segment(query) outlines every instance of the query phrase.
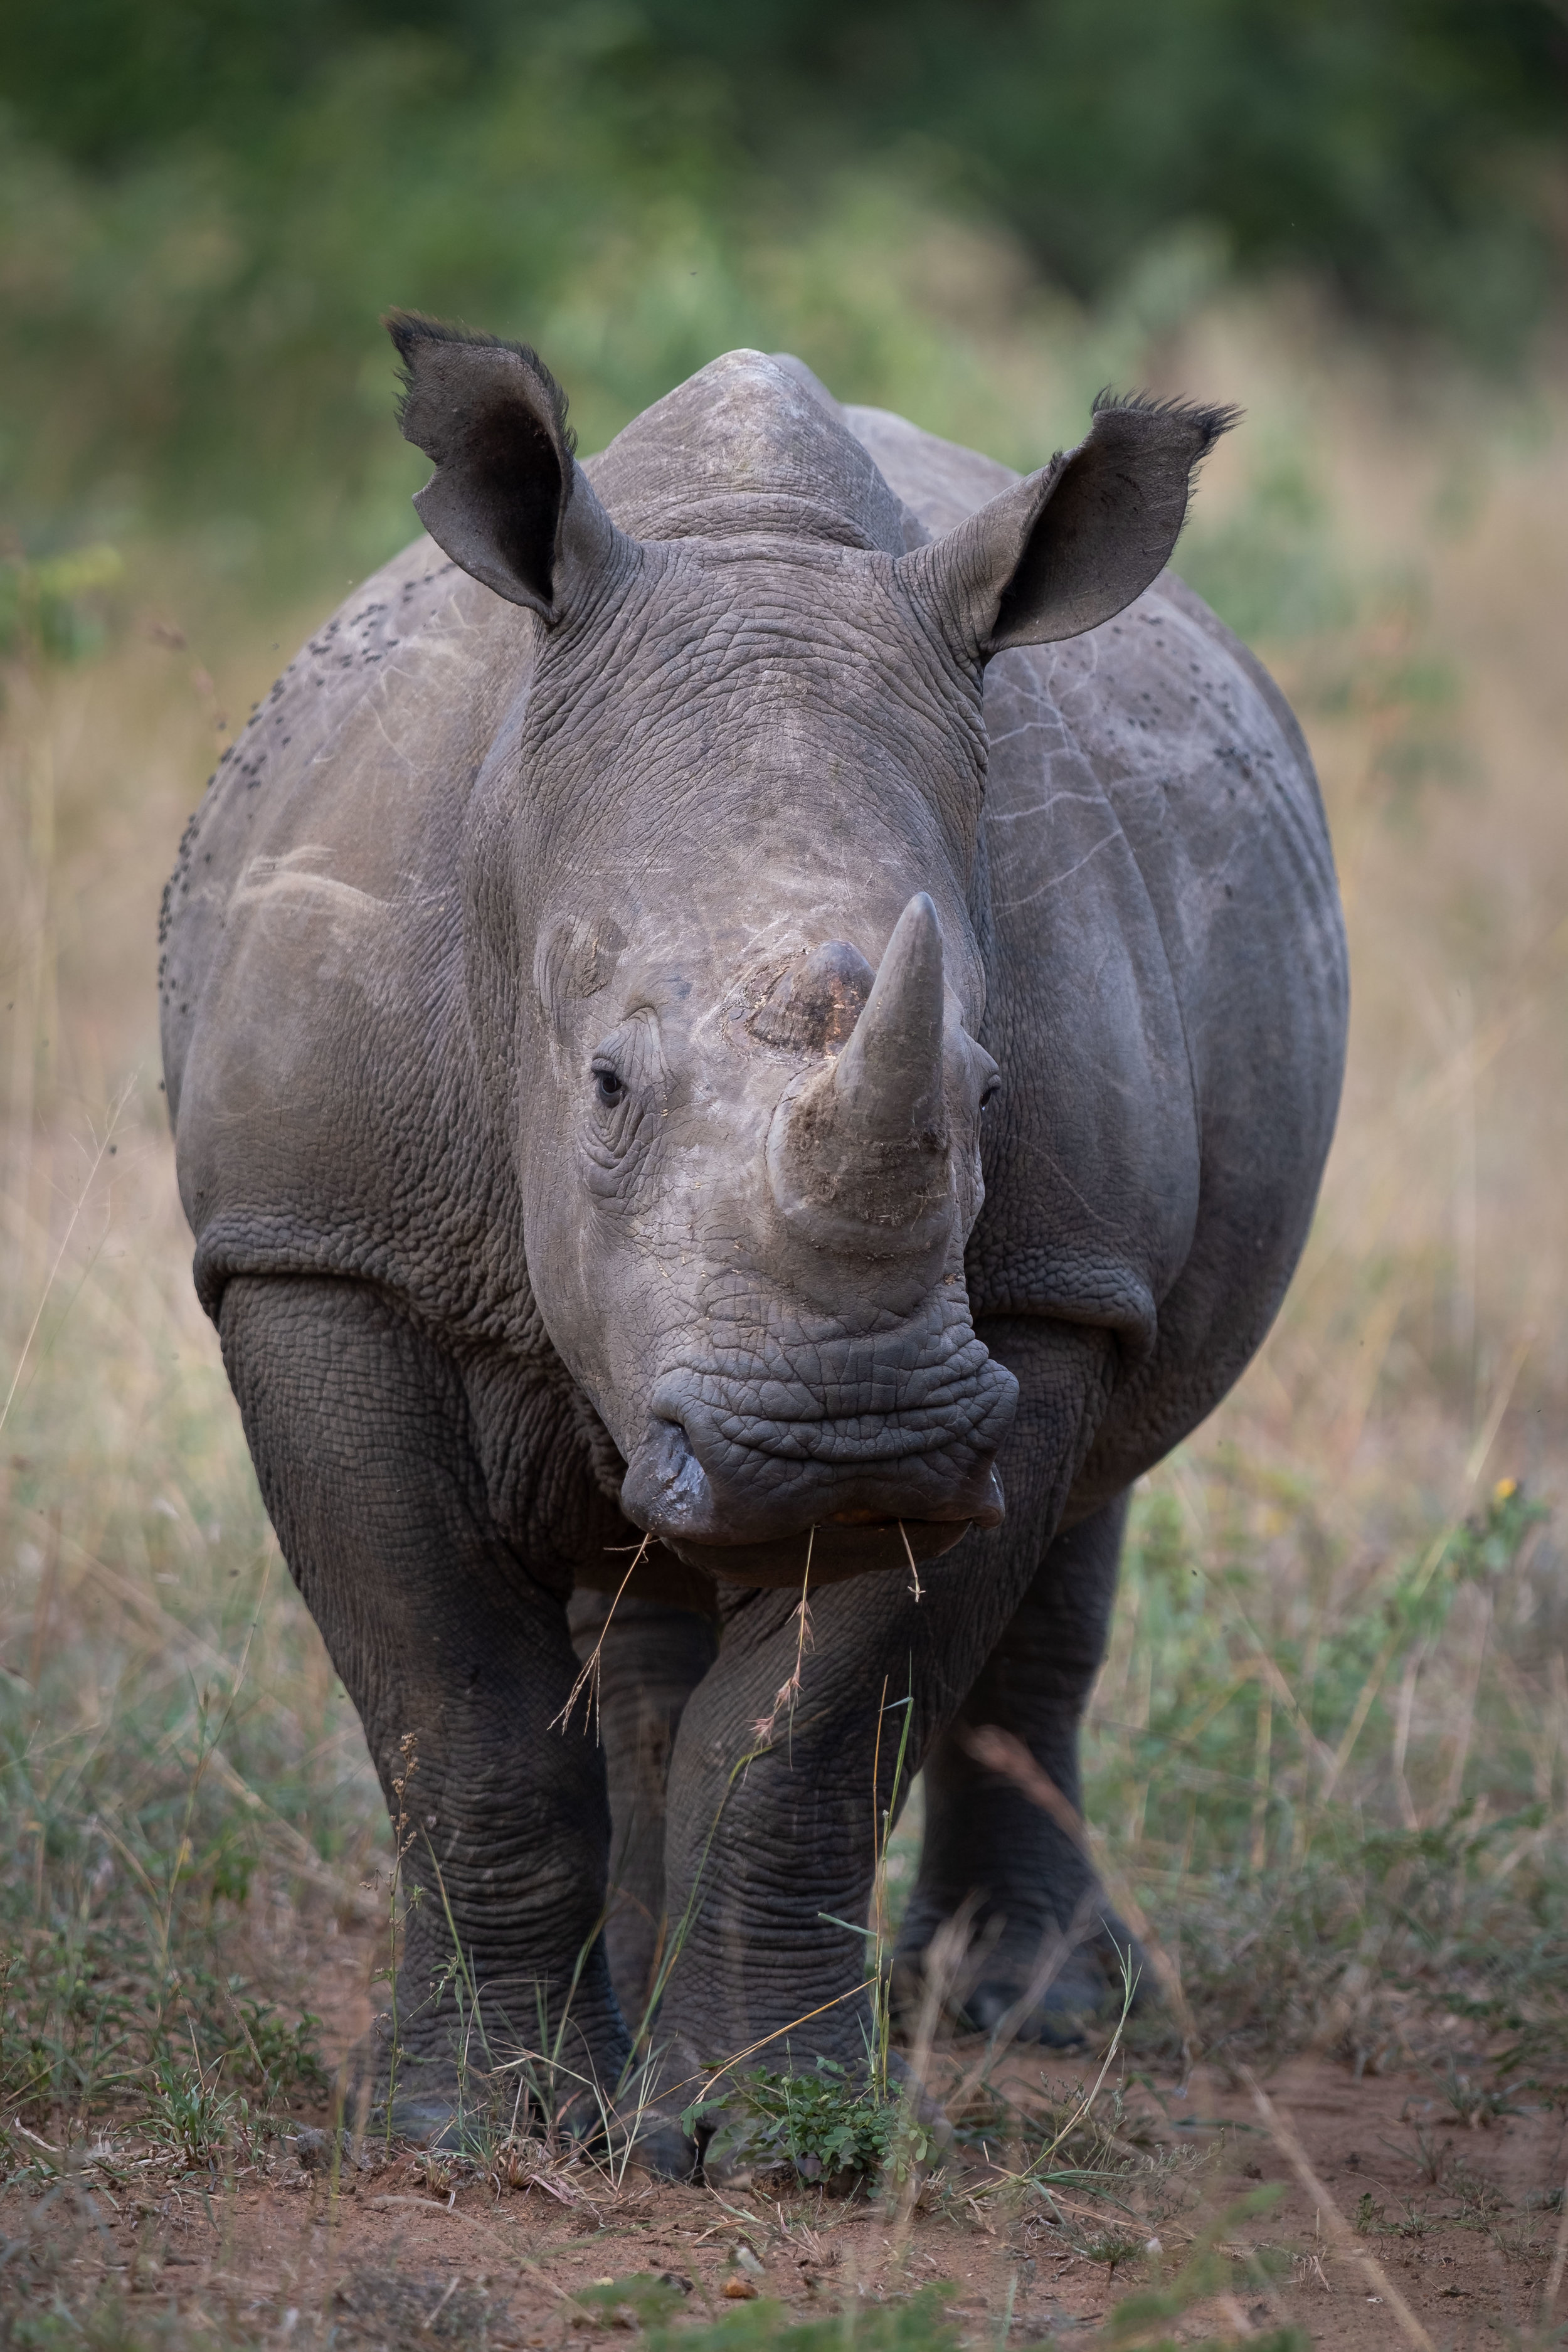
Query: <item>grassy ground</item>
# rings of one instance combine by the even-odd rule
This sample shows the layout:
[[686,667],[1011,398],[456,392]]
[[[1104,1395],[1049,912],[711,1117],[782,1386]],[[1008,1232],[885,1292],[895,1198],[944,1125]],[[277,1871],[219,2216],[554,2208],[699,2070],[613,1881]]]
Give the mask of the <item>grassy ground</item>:
[[[1568,801],[1561,769],[1568,687],[1556,644],[1568,560],[1568,397],[1550,382],[1499,415],[1455,387],[1386,375],[1305,310],[1219,306],[1173,339],[1145,320],[1140,373],[1247,401],[1253,422],[1215,457],[1183,569],[1269,652],[1306,721],[1323,775],[1349,909],[1357,998],[1346,1109],[1307,1260],[1276,1333],[1229,1402],[1139,1495],[1121,1606],[1089,1736],[1089,1809],[1113,1888],[1152,1923],[1165,1999],[1129,2029],[1131,2065],[1170,2093],[1201,2053],[1218,2096],[1284,2061],[1411,2084],[1460,2125],[1556,2110],[1568,2073],[1564,1436],[1568,1422],[1568,1236],[1559,1207],[1568,1127]],[[0,718],[0,904],[4,1190],[0,1206],[0,2161],[12,2185],[0,2260],[0,2314],[21,2342],[174,2340],[202,2315],[110,2302],[96,2318],[16,2213],[76,2214],[85,2189],[62,2154],[104,2132],[164,2195],[279,2161],[276,2120],[314,2098],[384,1958],[384,1830],[357,1726],[292,1591],[260,1508],[212,1337],[191,1297],[152,1032],[155,897],[212,754],[339,583],[289,619],[220,618],[166,554],[136,550],[88,582],[24,579]],[[923,352],[946,299],[998,408],[1017,392],[1013,435],[1100,370],[1101,344],[1006,340],[1006,284],[956,271],[910,345]],[[462,2302],[436,2315],[416,2302],[353,2341],[485,2329]],[[861,2322],[879,2346],[941,2339],[925,2307]],[[1519,2183],[1507,2217],[1535,2293],[1546,2263]],[[738,2351],[775,2326],[740,2300],[716,2340]],[[270,2307],[222,2324],[243,2341],[304,2325]],[[1037,2100],[1013,2120],[1026,2168],[1050,2139]],[[1168,2315],[1102,2322],[1115,2342],[1188,2324]],[[889,1857],[891,1900],[910,1871],[909,1832]]]

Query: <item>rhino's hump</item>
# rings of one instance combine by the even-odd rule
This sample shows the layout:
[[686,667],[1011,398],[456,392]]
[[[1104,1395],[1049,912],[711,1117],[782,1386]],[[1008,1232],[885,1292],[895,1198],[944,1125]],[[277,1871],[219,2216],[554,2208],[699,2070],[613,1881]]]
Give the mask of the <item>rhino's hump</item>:
[[907,548],[903,510],[873,457],[810,373],[796,362],[739,350],[716,360],[634,419],[586,467],[598,495],[622,528],[643,539],[799,533],[896,554]]
[[872,457],[889,488],[932,537],[942,535],[1021,478],[1004,464],[927,432],[892,412],[870,406],[847,405],[842,412],[847,425]]

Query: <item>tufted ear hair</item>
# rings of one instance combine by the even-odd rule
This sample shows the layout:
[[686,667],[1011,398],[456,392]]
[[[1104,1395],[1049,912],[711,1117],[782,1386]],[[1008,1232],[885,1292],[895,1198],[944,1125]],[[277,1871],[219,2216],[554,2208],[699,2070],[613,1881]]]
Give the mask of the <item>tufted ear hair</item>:
[[1196,465],[1241,414],[1234,408],[1194,406],[1101,394],[1095,403],[1090,432],[1082,442],[981,509],[936,541],[900,559],[914,593],[934,604],[946,634],[959,649],[983,663],[1007,647],[1070,638],[1114,616],[1148,586],[1168,562],[1184,520]]
[[612,524],[574,459],[574,437],[566,425],[566,396],[532,349],[396,310],[384,320],[402,362],[404,391],[398,419],[403,435],[433,459],[437,471],[413,501],[428,533],[460,567],[509,601],[530,607],[552,625],[583,603],[594,578],[636,561],[637,548]]

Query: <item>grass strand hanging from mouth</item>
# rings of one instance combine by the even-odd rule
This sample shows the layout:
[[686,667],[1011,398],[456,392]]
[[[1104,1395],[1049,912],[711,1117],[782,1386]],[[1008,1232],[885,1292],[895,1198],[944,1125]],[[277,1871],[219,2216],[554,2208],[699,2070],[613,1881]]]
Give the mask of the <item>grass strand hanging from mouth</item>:
[[789,1676],[777,1689],[768,1714],[755,1721],[752,1730],[760,1747],[772,1742],[780,1713],[787,1710],[791,1734],[795,1706],[802,1690],[804,1659],[811,1631],[808,1596],[809,1578],[816,1525],[808,1530],[807,1550],[799,1604],[795,1613],[799,1625],[795,1664]]
[[574,1705],[585,1687],[590,1690],[589,1710],[595,1727],[595,1738],[600,1738],[601,1654],[616,1610],[637,1569],[646,1554],[652,1538],[645,1533],[615,1594],[589,1658],[584,1661],[562,1709],[551,1720],[549,1728],[567,1729]]

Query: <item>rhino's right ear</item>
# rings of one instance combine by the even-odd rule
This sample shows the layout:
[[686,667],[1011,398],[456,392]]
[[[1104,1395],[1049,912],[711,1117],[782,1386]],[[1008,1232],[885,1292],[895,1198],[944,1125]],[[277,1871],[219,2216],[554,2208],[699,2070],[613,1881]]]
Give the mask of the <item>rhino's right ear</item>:
[[499,594],[556,623],[580,605],[593,580],[637,558],[637,545],[615,528],[574,458],[574,437],[565,425],[566,399],[548,370],[530,348],[454,328],[408,312],[393,312],[384,321],[402,362],[405,390],[399,411],[401,432],[435,461],[436,473],[413,501],[428,533],[456,563]]

